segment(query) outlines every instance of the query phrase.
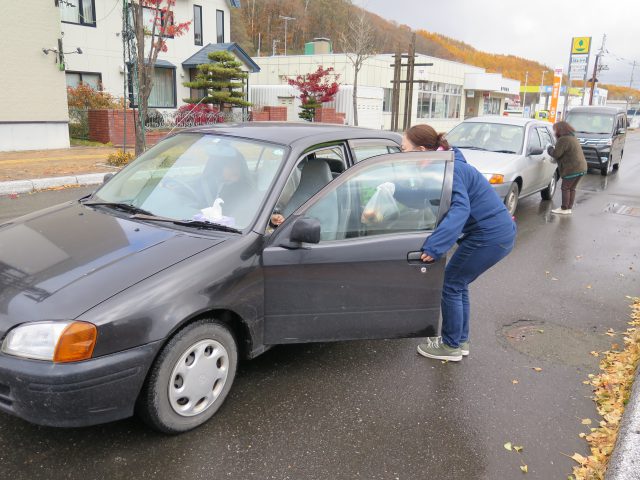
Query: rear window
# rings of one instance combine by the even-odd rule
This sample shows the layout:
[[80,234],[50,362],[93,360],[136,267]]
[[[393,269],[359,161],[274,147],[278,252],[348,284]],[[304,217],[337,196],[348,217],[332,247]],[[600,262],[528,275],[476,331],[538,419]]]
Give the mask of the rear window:
[[611,114],[600,114],[588,112],[569,112],[566,120],[576,131],[576,133],[595,134],[610,134],[613,130],[615,116]]

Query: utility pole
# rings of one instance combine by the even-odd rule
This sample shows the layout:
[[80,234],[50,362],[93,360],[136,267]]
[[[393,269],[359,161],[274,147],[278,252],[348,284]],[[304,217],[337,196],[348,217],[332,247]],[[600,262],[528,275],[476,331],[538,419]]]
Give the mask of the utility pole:
[[287,29],[288,21],[293,20],[297,20],[295,19],[297,18],[280,15],[279,14],[279,18],[284,20],[285,24],[284,43],[284,54],[286,57],[287,53]]
[[[543,70],[542,73],[541,77],[540,92],[540,103],[542,103],[542,97],[544,86],[544,77],[546,73],[546,70]],[[543,109],[546,110],[546,102],[545,100],[545,105]]]
[[[629,88],[632,88],[634,71],[636,66],[637,66],[637,62],[635,60],[632,65],[631,77],[630,80],[629,84]],[[626,109],[628,112],[629,108],[629,99],[632,97],[627,97],[627,104]]]
[[525,83],[523,96],[523,100],[522,104],[523,110],[522,116],[524,117],[525,116],[526,104],[526,98],[528,79],[528,71],[526,71],[525,74]]
[[593,76],[591,80],[591,88],[589,102],[589,106],[593,105],[593,99],[595,88],[597,81],[597,77],[596,77],[598,70],[598,66],[600,58],[603,54],[606,40],[606,33],[603,36],[602,44],[600,50],[596,56],[594,65]]

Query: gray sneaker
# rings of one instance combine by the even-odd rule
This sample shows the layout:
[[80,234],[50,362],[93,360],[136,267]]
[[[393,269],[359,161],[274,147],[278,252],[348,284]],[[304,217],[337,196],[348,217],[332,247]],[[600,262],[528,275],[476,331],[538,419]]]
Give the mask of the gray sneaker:
[[468,341],[464,342],[461,342],[460,345],[460,349],[463,356],[468,356],[469,354],[469,352],[470,342]]
[[440,337],[431,337],[427,339],[427,343],[421,344],[417,347],[418,353],[424,357],[442,360],[453,361],[461,361],[463,356],[460,348],[453,348],[443,343]]

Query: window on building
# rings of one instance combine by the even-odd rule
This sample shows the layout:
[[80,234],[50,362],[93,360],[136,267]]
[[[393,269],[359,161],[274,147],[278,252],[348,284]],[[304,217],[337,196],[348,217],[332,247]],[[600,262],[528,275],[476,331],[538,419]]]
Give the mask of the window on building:
[[70,23],[88,26],[96,26],[95,9],[95,0],[74,0],[70,1],[60,1],[59,6],[61,14],[61,22]]
[[95,90],[102,90],[101,77],[101,73],[81,72],[77,72],[69,71],[65,72],[66,78],[66,82],[67,86],[75,88],[81,83],[88,85]]
[[216,25],[217,43],[224,43],[224,37],[225,39],[224,30],[224,11],[220,10],[216,10]]
[[486,115],[499,115],[501,106],[501,98],[484,98],[484,102],[483,113]]
[[[196,99],[200,100],[206,96],[206,89],[200,89],[190,88],[190,99]],[[196,68],[190,68],[189,71],[189,80],[192,82],[196,80],[196,77],[199,72]]]
[[201,46],[203,45],[202,26],[202,7],[198,5],[194,5],[194,18],[193,22],[194,34],[194,41],[195,45]]
[[417,118],[432,118],[436,119],[453,118],[460,118],[462,86],[453,84],[447,84],[439,82],[420,82],[418,85],[418,95]]
[[[145,27],[149,32],[153,31],[154,24],[156,17],[156,10],[148,7],[143,7],[143,22]],[[159,25],[156,25],[155,33],[159,33],[159,27],[162,27],[164,29],[174,23],[173,12],[168,12],[168,14],[164,12],[160,11],[159,14],[160,18]],[[169,38],[173,38],[173,35],[166,35],[166,34],[161,37]]]
[[393,89],[391,88],[384,88],[383,91],[384,91],[383,96],[383,112],[391,112],[392,110],[392,103]]
[[[151,93],[149,97],[148,104],[149,108],[176,108],[176,81],[175,68],[163,67],[155,67],[153,74],[153,85]],[[132,92],[130,99],[131,105],[136,106],[137,102],[137,85],[133,84],[131,76],[129,74],[129,91]]]

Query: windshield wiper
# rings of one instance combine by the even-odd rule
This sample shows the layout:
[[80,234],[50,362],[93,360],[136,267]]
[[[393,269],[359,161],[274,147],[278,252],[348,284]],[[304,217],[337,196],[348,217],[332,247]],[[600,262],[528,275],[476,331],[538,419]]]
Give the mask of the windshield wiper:
[[207,229],[235,233],[242,233],[242,231],[233,227],[231,227],[213,222],[196,220],[178,220],[170,218],[147,214],[136,214],[131,216],[131,218],[145,220],[172,223],[176,225],[203,229]]
[[488,151],[487,149],[479,147],[471,146],[461,146],[455,145],[456,148],[467,149],[484,151]]
[[492,152],[499,153],[514,154],[517,152],[510,150],[493,150]]
[[105,206],[124,211],[128,213],[140,214],[152,216],[154,215],[151,212],[127,203],[109,202],[94,202],[91,201],[87,202],[80,202],[84,205],[89,206]]

